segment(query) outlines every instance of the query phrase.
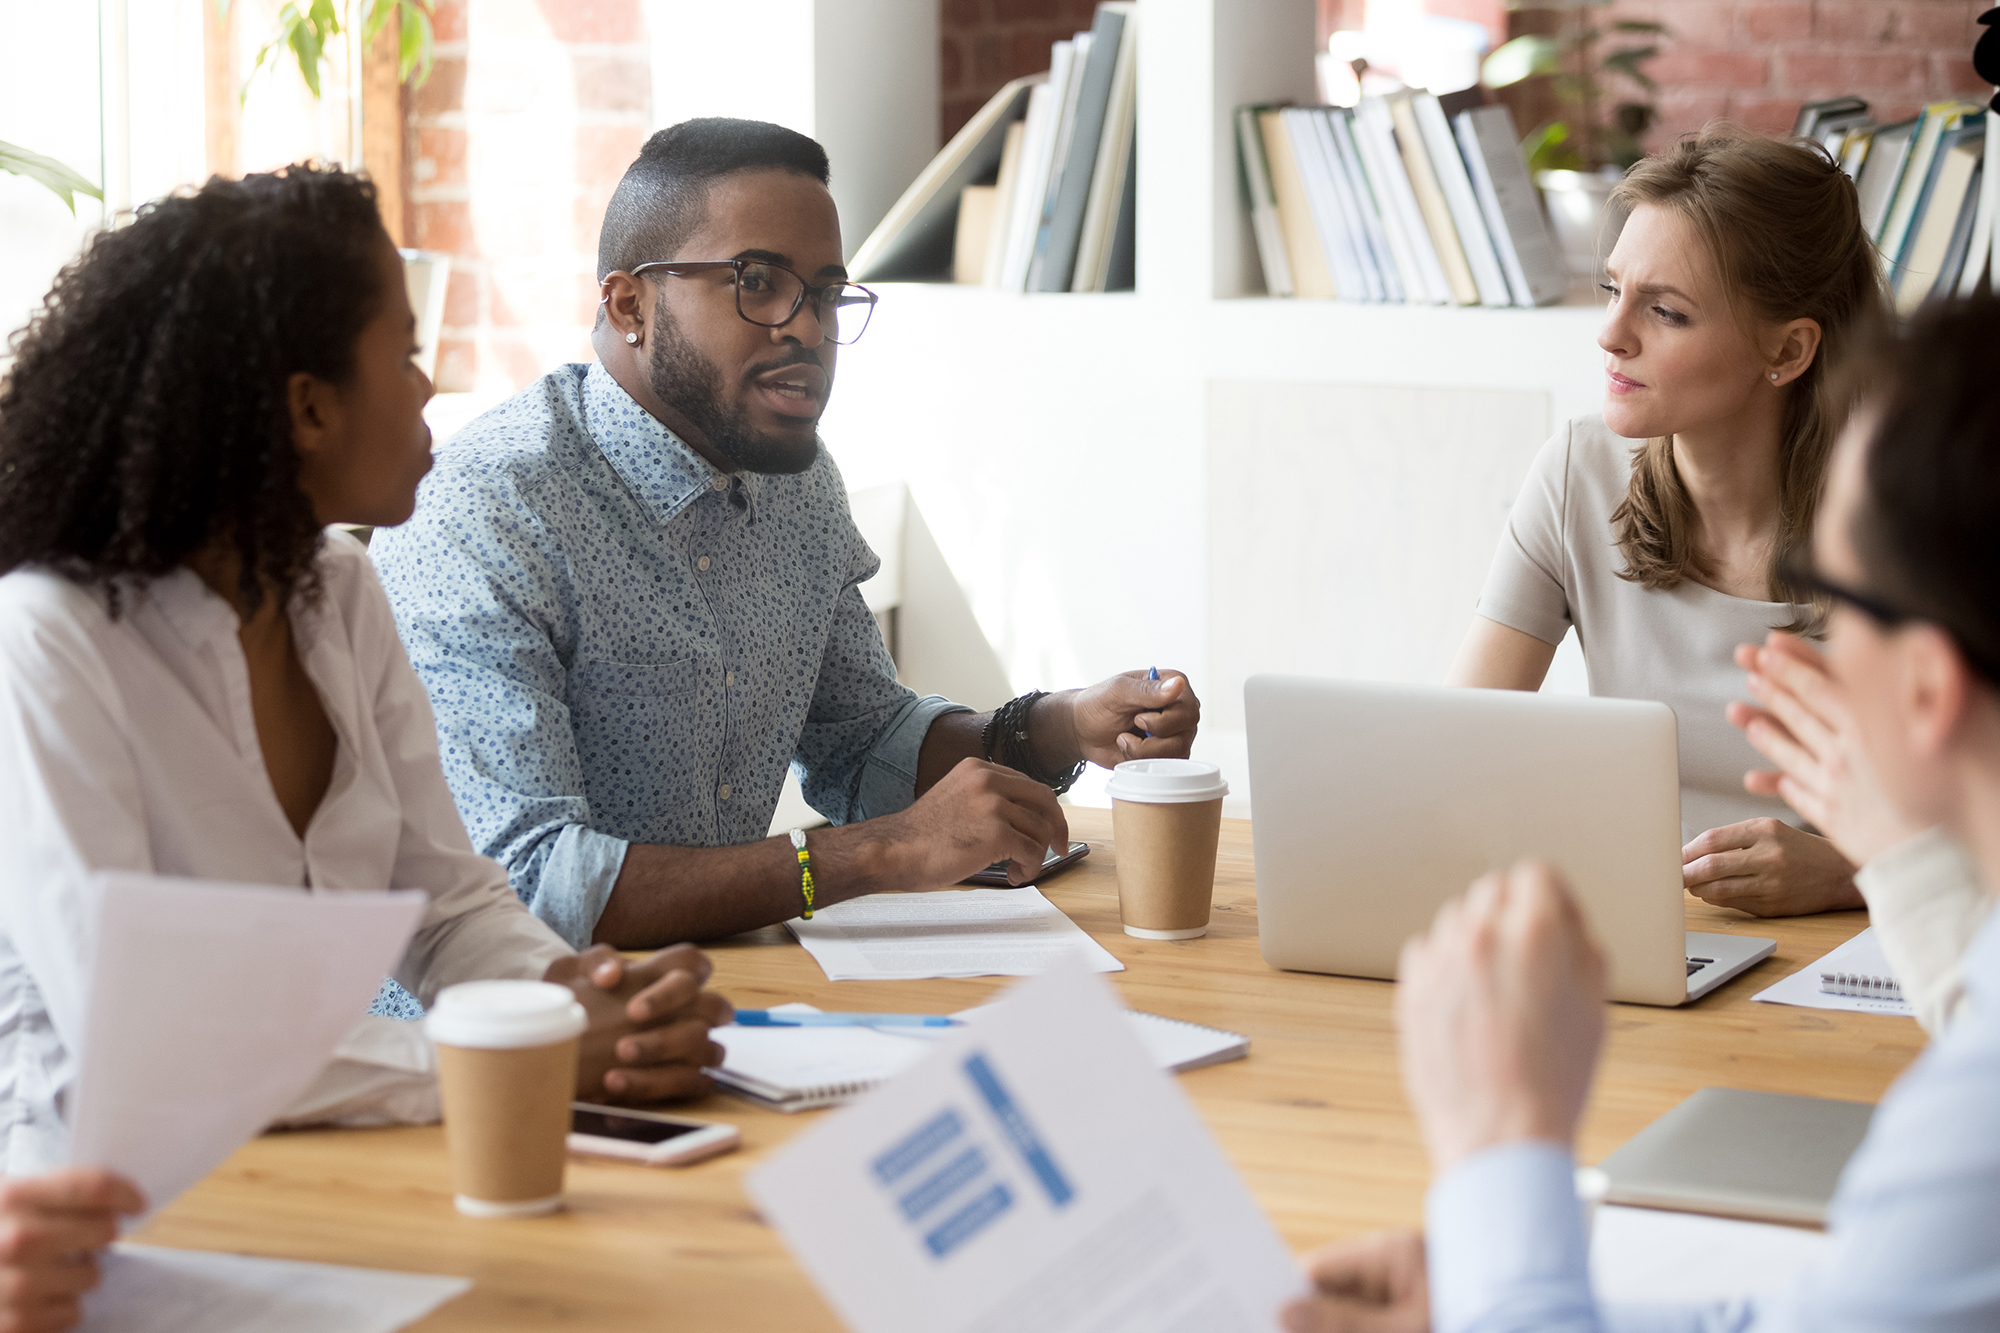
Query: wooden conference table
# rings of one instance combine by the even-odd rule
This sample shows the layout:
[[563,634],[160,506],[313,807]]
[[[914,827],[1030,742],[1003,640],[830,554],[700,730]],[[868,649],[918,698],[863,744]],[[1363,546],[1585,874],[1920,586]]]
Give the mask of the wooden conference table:
[[[688,1112],[740,1126],[744,1150],[679,1171],[572,1162],[567,1213],[523,1222],[463,1220],[452,1210],[441,1131],[437,1127],[274,1134],[253,1141],[134,1239],[164,1245],[468,1276],[474,1289],[416,1326],[428,1333],[561,1329],[838,1330],[841,1326],[740,1190],[741,1173],[825,1113],[778,1115],[717,1094]],[[1224,822],[1210,934],[1192,942],[1139,942],[1120,931],[1108,811],[1073,810],[1072,835],[1093,842],[1093,855],[1046,886],[1047,896],[1128,966],[1110,978],[1133,1007],[1248,1034],[1249,1058],[1181,1075],[1179,1081],[1286,1241],[1300,1249],[1381,1226],[1418,1224],[1428,1167],[1399,1082],[1389,983],[1273,971],[1259,956],[1249,823]],[[1685,1010],[1614,1006],[1607,1048],[1580,1141],[1580,1160],[1594,1162],[1695,1089],[1712,1084],[1875,1101],[1923,1045],[1910,1019],[1752,1004],[1749,996],[1856,933],[1866,922],[1861,912],[1762,922],[1688,899],[1690,928],[1776,937],[1777,956]],[[715,945],[715,985],[743,1008],[801,1000],[832,1009],[946,1012],[984,1001],[1005,979],[832,983],[780,927]]]

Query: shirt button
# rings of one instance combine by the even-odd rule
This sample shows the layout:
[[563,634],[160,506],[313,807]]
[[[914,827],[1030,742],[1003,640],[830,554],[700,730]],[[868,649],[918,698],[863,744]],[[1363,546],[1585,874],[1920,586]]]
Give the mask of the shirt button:
[[729,799],[731,794],[731,788],[727,783],[720,785],[718,794],[720,799],[725,801]]
[[718,475],[712,478],[711,484],[714,490],[723,491],[728,489],[729,483],[727,476]]
[[726,687],[734,687],[734,675],[733,670],[725,673],[725,683]]
[[711,562],[709,556],[703,556],[698,558],[697,563],[698,570],[705,572],[709,570]]

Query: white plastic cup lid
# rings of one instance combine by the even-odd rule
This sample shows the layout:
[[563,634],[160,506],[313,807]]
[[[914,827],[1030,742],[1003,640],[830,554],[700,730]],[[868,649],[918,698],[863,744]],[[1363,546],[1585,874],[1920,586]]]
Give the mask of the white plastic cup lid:
[[1141,803],[1192,803],[1217,799],[1227,794],[1229,788],[1217,765],[1186,759],[1157,758],[1125,761],[1115,766],[1105,791],[1112,799]]
[[495,1049],[525,1048],[548,1045],[580,1036],[587,1027],[587,1013],[568,988],[549,982],[522,980],[484,980],[453,985],[440,992],[424,1020],[426,1033],[434,1043],[456,1047]]

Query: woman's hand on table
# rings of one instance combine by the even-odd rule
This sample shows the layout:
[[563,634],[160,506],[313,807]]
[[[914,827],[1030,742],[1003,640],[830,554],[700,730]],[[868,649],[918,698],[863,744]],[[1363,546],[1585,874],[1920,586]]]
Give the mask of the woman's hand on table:
[[99,1282],[96,1253],[118,1237],[118,1217],[140,1213],[146,1205],[138,1189],[122,1177],[100,1169],[70,1168],[39,1176],[0,1180],[0,1333],[57,1333],[75,1327],[82,1318],[81,1296]]
[[1749,691],[1761,707],[1736,702],[1728,706],[1728,720],[1743,729],[1750,744],[1777,766],[1773,769],[1749,771],[1743,780],[1747,790],[1785,800],[1853,864],[1865,864],[1890,847],[1922,831],[1906,822],[1882,792],[1862,747],[1845,694],[1815,649],[1793,636],[1774,632],[1763,646],[1745,644],[1736,649],[1736,661],[1746,669]]
[[1707,902],[1762,917],[1790,916],[1863,907],[1864,902],[1854,883],[1855,867],[1830,841],[1773,818],[1760,818],[1703,832],[1683,848],[1685,890]]
[[626,1103],[642,1103],[703,1096],[713,1085],[702,1069],[720,1066],[724,1049],[709,1038],[710,1028],[729,1022],[734,1010],[723,996],[703,989],[713,969],[703,952],[688,944],[676,945],[632,961],[605,944],[551,964],[544,979],[568,986],[584,1006],[589,1020],[580,1055],[576,1092],[581,1099]]
[[1279,1326],[1288,1333],[1423,1333],[1430,1328],[1425,1251],[1422,1233],[1412,1231],[1386,1231],[1323,1247],[1302,1257],[1301,1264],[1314,1285],[1312,1293],[1289,1304],[1280,1311]]

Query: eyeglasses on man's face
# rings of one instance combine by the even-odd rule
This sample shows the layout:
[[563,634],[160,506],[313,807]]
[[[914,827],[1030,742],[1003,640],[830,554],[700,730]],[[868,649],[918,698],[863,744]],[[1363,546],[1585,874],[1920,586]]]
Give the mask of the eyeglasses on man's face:
[[1885,629],[1894,629],[1915,622],[1932,624],[1949,636],[1974,671],[1989,681],[2000,683],[2000,663],[1973,646],[1964,635],[1926,615],[1900,607],[1872,593],[1829,578],[1814,569],[1803,551],[1794,550],[1785,554],[1779,562],[1780,576],[1796,595],[1821,597],[1851,606]]
[[825,338],[844,346],[858,340],[869,323],[878,295],[864,287],[844,280],[814,286],[788,267],[767,261],[732,259],[711,261],[650,261],[630,270],[635,276],[653,270],[681,278],[722,269],[733,270],[731,281],[737,312],[744,321],[766,328],[781,328],[790,323],[809,302]]

